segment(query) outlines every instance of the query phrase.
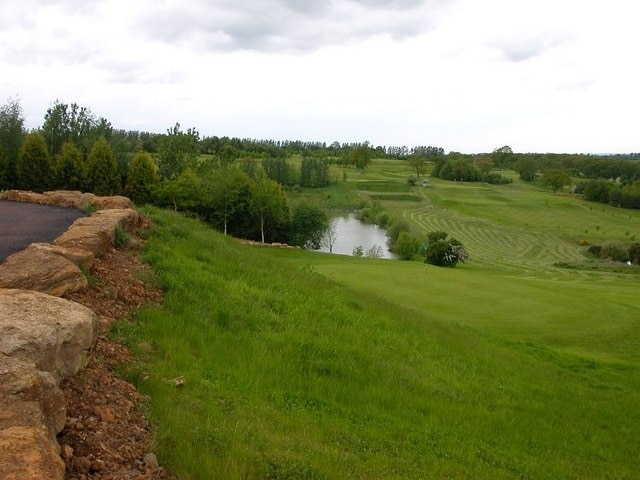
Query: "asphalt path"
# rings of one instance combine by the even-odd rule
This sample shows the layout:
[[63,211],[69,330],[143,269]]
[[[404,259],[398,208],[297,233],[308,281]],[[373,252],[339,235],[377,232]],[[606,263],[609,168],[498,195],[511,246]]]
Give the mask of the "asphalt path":
[[72,223],[79,218],[86,216],[84,212],[78,209],[19,202],[0,200],[0,262],[4,261],[6,257],[25,248],[31,243],[40,242],[50,243],[67,230]]

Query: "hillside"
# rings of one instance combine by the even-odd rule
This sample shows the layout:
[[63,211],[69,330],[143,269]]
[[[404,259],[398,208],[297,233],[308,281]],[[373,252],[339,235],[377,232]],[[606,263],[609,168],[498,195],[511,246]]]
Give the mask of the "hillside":
[[[639,424],[639,326],[635,316],[638,275],[557,268],[552,263],[563,255],[523,253],[524,261],[499,261],[483,255],[477,247],[509,239],[508,231],[524,230],[521,224],[534,222],[500,213],[497,234],[485,226],[486,237],[460,234],[477,224],[491,224],[491,207],[477,217],[452,204],[440,217],[423,213],[443,207],[412,203],[417,209],[401,208],[402,200],[385,205],[423,222],[447,217],[447,226],[468,243],[473,260],[455,269],[440,269],[417,262],[389,261],[240,245],[197,222],[166,211],[150,210],[155,227],[147,241],[145,258],[156,270],[155,282],[166,292],[163,306],[140,311],[136,323],[121,325],[117,334],[125,338],[139,360],[127,373],[150,399],[151,417],[156,422],[159,459],[181,478],[629,478],[637,475],[639,442],[633,426]],[[530,236],[543,238],[541,251],[559,252],[556,243],[564,243],[576,262],[581,259],[577,248],[550,226],[546,232],[532,227]],[[436,188],[420,194],[436,206]],[[498,259],[499,249],[486,247]]]

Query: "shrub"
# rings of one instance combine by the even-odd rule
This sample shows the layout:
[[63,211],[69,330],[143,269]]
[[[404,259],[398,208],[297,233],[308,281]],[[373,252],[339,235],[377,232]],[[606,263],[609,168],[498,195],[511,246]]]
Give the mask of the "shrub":
[[373,245],[372,247],[368,249],[365,253],[365,256],[371,258],[383,258],[383,252],[382,247],[377,245]]
[[593,245],[589,247],[588,252],[593,255],[597,256],[601,256],[600,255],[602,248],[601,246],[597,245]]
[[503,185],[512,183],[512,179],[505,177],[499,173],[495,172],[490,172],[483,177],[484,181],[490,184]]
[[402,260],[411,260],[415,255],[417,251],[417,242],[415,238],[407,231],[402,230],[399,234],[393,250]]
[[399,218],[392,221],[387,233],[388,240],[387,241],[390,250],[395,251],[395,245],[399,237],[402,232],[409,232],[410,230],[409,224],[403,218]]
[[629,254],[628,249],[623,246],[620,242],[615,241],[611,241],[605,243],[602,247],[601,256],[608,258],[614,261],[625,262],[629,260]]
[[448,238],[447,232],[437,231],[427,233],[427,244],[425,252],[425,263],[429,263],[437,266],[454,267],[460,261],[465,262],[469,257],[468,253],[460,241],[453,238]]
[[636,263],[640,264],[640,243],[633,243],[629,246],[628,253],[629,259],[632,263]]
[[407,177],[407,184],[410,186],[415,186],[417,181],[416,177],[413,175],[409,175],[411,176]]

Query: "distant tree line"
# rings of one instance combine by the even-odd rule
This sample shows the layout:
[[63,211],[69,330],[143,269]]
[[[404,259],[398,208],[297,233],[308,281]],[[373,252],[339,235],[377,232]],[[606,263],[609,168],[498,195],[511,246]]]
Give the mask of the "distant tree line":
[[27,132],[19,99],[9,99],[0,109],[0,189],[18,188],[39,191],[54,189],[69,189],[93,192],[100,195],[125,194],[137,203],[153,203],[189,212],[200,217],[224,233],[253,240],[287,242],[303,246],[318,246],[320,232],[328,226],[327,214],[310,205],[290,205],[283,188],[315,188],[330,184],[329,167],[333,163],[347,168],[366,169],[374,157],[407,161],[419,177],[432,165],[432,175],[449,180],[503,183],[510,181],[499,173],[500,169],[515,168],[526,181],[535,181],[538,177],[558,180],[558,176],[548,174],[553,169],[572,175],[599,180],[597,184],[580,184],[587,198],[636,209],[640,168],[639,155],[613,156],[516,154],[507,146],[497,148],[491,154],[467,155],[432,146],[373,146],[369,142],[339,143],[245,139],[222,137],[202,137],[195,128],[184,129],[177,123],[162,134],[115,129],[107,119],[97,116],[88,108],[56,100],[47,110],[40,128]]

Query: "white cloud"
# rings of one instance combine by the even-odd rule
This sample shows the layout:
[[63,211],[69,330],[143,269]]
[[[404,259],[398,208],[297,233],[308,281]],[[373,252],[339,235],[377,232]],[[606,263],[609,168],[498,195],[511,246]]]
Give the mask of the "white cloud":
[[31,126],[40,125],[47,106],[55,100],[80,103],[119,127],[162,132],[176,122],[198,128],[202,134],[339,141],[369,140],[376,144],[430,144],[461,151],[487,151],[507,143],[517,151],[640,151],[633,127],[638,109],[635,25],[640,6],[624,0],[563,0],[512,1],[504,0],[324,0],[320,1],[280,0],[238,2],[230,0],[178,2],[174,0],[128,2],[121,0],[99,2],[29,0],[8,3],[0,20],[0,101],[19,94]]

